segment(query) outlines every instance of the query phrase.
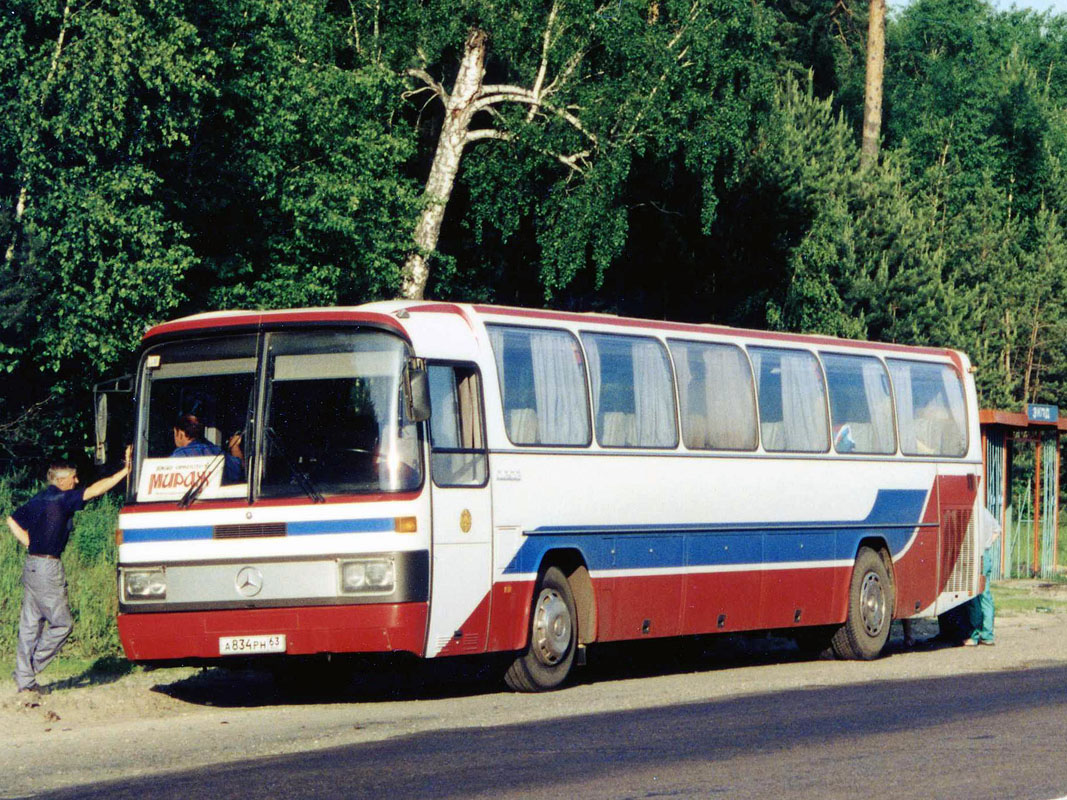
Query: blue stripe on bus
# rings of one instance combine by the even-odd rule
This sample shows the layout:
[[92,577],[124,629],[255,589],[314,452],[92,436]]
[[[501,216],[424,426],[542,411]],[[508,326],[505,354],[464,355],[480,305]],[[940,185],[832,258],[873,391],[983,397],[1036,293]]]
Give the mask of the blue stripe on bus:
[[[395,517],[387,518],[353,519],[307,521],[294,521],[286,523],[287,535],[318,535],[344,533],[356,534],[382,532],[393,532],[395,528]],[[214,535],[214,526],[181,526],[173,527],[123,529],[123,543],[129,543],[202,540],[211,540]]]
[[286,523],[288,535],[312,535],[317,534],[342,533],[395,532],[395,517],[388,518],[323,520],[313,521],[294,521]]
[[660,569],[684,567],[750,565],[851,560],[860,541],[868,536],[885,539],[894,558],[905,548],[921,520],[928,493],[922,490],[879,490],[871,510],[865,519],[817,522],[688,523],[652,525],[548,526],[529,530],[523,544],[505,570],[505,574],[536,572],[545,551],[571,547],[583,553],[589,570]]

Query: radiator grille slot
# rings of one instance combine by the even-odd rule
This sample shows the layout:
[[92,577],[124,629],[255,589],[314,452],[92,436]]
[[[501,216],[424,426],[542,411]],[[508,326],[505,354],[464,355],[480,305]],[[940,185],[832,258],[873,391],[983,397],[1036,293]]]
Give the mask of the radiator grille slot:
[[287,532],[287,525],[283,522],[265,523],[226,525],[216,525],[213,530],[213,538],[220,539],[269,537],[285,536]]
[[958,558],[953,566],[943,591],[970,593],[973,589],[976,566],[976,556],[974,544],[974,516],[970,509],[946,509],[942,519],[942,534],[944,545],[942,549],[943,564],[947,553],[951,553],[955,543],[959,542],[960,546]]

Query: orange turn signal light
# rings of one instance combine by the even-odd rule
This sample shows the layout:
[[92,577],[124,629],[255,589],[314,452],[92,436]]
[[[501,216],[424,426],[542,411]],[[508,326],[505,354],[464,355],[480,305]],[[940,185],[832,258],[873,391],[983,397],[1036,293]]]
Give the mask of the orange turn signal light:
[[399,533],[413,533],[417,532],[417,517],[397,517],[395,520],[395,531]]

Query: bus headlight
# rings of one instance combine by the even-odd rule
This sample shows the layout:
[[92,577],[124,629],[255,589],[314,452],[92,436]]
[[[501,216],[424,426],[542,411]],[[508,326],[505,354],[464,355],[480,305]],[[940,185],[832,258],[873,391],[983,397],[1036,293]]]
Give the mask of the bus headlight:
[[123,572],[123,589],[124,599],[128,601],[143,600],[161,600],[166,598],[166,582],[165,571],[161,568],[142,570],[128,570]]
[[340,580],[341,592],[345,594],[390,593],[395,589],[395,565],[393,559],[380,558],[345,561],[340,563]]

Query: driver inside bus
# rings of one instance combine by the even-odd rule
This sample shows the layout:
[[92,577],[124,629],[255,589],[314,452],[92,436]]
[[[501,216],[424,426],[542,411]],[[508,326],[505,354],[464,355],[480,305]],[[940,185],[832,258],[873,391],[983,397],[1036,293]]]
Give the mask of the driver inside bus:
[[[223,451],[221,447],[204,438],[205,426],[194,414],[182,414],[176,421],[173,427],[174,450],[170,457],[212,456],[221,454]],[[223,472],[223,483],[237,483],[242,480],[243,470],[242,433],[236,433],[227,441]]]

